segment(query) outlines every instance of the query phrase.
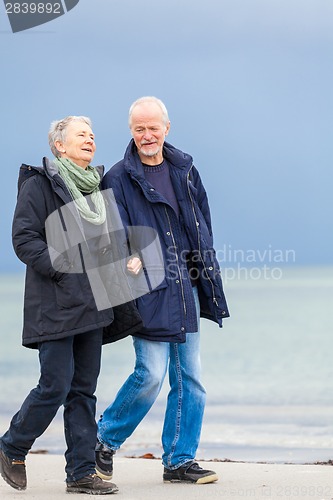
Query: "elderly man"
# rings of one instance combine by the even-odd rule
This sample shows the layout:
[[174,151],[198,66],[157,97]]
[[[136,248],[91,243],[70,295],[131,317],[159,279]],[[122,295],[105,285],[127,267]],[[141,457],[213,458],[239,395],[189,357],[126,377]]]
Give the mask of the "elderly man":
[[[98,424],[98,440],[96,448],[97,473],[104,479],[111,479],[113,469],[113,454],[133,432],[152,406],[159,393],[168,368],[170,386],[162,436],[164,473],[163,481],[170,482],[209,483],[219,479],[214,471],[202,469],[194,459],[200,438],[206,393],[200,381],[199,316],[210,319],[222,326],[222,319],[229,316],[219,269],[214,250],[210,214],[207,196],[191,156],[177,149],[165,141],[170,129],[170,123],[165,105],[156,97],[143,97],[132,103],[129,114],[129,124],[133,139],[129,143],[124,158],[105,175],[102,184],[103,189],[112,188],[125,226],[147,226],[155,229],[159,235],[163,253],[165,278],[157,288],[137,299],[137,306],[143,321],[143,327],[133,338],[136,357],[135,369],[119,391],[114,402],[105,410]],[[140,255],[140,249],[145,244],[136,235],[136,249],[138,257],[131,260],[127,269],[134,275],[138,275],[148,263]]]

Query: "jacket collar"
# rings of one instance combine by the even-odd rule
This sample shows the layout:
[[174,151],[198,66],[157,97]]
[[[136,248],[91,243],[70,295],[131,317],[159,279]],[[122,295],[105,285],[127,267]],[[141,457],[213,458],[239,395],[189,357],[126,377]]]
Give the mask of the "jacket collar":
[[[57,195],[66,203],[73,201],[71,196],[65,183],[61,176],[59,174],[58,169],[55,163],[44,156],[43,161],[43,166],[45,174],[49,179],[51,183],[52,188]],[[101,179],[102,179],[104,172],[104,166],[99,166],[95,167]]]
[[[46,157],[44,157],[43,160],[43,167],[32,167],[38,169],[43,169],[48,177],[51,178],[55,177],[57,175],[59,176],[58,172],[58,168],[54,162]],[[102,179],[104,172],[104,166],[98,166],[94,168],[97,170],[97,171],[101,179]]]
[[[133,139],[131,139],[125,152],[124,159],[124,168],[129,174],[141,184],[145,184],[146,183],[142,164]],[[189,154],[185,153],[171,145],[170,143],[164,142],[163,149],[163,158],[167,160],[170,165],[186,175],[192,166],[193,160]]]

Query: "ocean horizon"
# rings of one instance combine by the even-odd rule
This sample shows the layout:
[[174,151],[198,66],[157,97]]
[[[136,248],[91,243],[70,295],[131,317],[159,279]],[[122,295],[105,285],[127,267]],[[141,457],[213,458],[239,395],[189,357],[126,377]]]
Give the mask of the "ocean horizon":
[[[207,403],[200,445],[197,455],[197,459],[285,463],[310,463],[333,459],[333,365],[331,361],[333,321],[331,310],[333,302],[333,267],[307,267],[287,266],[280,269],[279,274],[267,275],[236,270],[225,277],[225,290],[231,314],[221,330],[212,322],[201,319],[202,379],[207,391]],[[22,309],[24,278],[22,274],[1,274],[0,279],[0,317],[1,331],[0,374],[1,387],[0,400],[0,433],[5,432],[14,413],[18,410],[26,395],[38,383],[39,367],[37,352],[21,347]],[[103,348],[102,368],[97,391],[97,417],[110,402],[133,368],[134,358],[131,337]],[[162,454],[160,441],[168,384],[166,378],[161,394],[149,413],[118,453],[127,456],[140,456],[148,452],[158,457]],[[51,453],[63,453],[65,449],[61,408],[48,430],[36,441],[33,450],[46,450]]]

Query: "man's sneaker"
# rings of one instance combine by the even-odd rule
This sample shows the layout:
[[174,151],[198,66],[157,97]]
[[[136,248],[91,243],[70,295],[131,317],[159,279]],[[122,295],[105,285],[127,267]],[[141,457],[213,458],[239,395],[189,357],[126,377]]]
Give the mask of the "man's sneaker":
[[164,468],[164,472],[163,477],[164,482],[179,483],[177,482],[189,483],[204,484],[213,482],[218,480],[218,476],[214,471],[202,469],[196,462],[192,461],[174,470]]
[[117,492],[118,488],[115,484],[108,482],[103,481],[102,479],[95,474],[91,474],[87,476],[76,481],[71,482],[67,482],[67,493],[84,493],[96,495],[112,494]]
[[111,480],[113,473],[113,456],[115,451],[110,449],[98,441],[95,450],[96,472],[99,477],[105,480]]
[[27,486],[27,482],[25,462],[20,460],[10,459],[0,448],[0,471],[1,475],[6,482],[12,487],[18,490],[25,490]]

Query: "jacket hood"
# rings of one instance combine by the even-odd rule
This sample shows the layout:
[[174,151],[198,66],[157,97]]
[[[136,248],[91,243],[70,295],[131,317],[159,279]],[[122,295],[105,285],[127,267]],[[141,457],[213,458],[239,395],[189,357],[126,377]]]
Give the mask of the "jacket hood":
[[[175,167],[183,170],[187,172],[191,167],[193,163],[193,159],[191,155],[183,152],[167,142],[164,142],[163,147],[163,157],[171,164]],[[144,173],[141,160],[138,154],[136,146],[133,139],[131,139],[125,152],[124,159],[124,168],[137,179],[144,178]]]
[[[54,162],[46,157],[43,157],[41,166],[35,166],[26,164],[22,164],[19,172],[18,185],[18,191],[19,191],[24,181],[30,177],[37,174],[44,175],[49,178],[50,181],[62,185],[63,188],[65,184],[60,176],[59,177],[58,169]],[[104,174],[104,166],[97,166],[96,169],[101,179],[101,181]]]

